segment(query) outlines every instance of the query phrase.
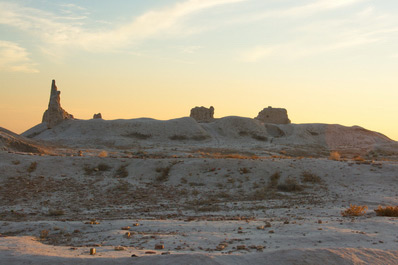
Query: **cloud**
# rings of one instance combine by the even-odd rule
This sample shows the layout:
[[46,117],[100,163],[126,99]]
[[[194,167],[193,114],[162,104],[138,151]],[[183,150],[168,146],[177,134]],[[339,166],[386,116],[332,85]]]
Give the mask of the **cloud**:
[[29,55],[26,50],[15,43],[6,41],[0,41],[0,71],[15,72],[36,73],[40,72],[35,68],[36,65],[30,60]]
[[[180,34],[184,34],[185,30],[178,30],[180,21],[188,16],[200,11],[222,5],[241,2],[247,0],[188,0],[169,7],[157,10],[151,10],[129,21],[122,25],[115,26],[110,29],[90,29],[78,19],[86,17],[78,17],[69,16],[59,17],[56,15],[42,10],[26,7],[13,3],[0,3],[0,24],[12,26],[40,37],[44,41],[48,44],[84,48],[91,51],[95,50],[100,51],[126,46],[137,41],[141,41],[157,35],[164,35],[169,33]],[[76,9],[76,6],[69,6]]]
[[[353,55],[356,53],[355,47],[376,47],[388,43],[393,44],[398,37],[398,33],[397,20],[395,16],[391,16],[384,12],[380,14],[372,6],[360,9],[356,8],[356,12],[350,12],[348,16],[342,16],[338,14],[328,16],[328,18],[324,18],[312,19],[309,23],[305,18],[297,17],[295,20],[295,27],[291,27],[285,34],[280,36],[278,40],[274,40],[266,45],[256,45],[251,48],[241,51],[240,56],[241,61],[248,62],[255,62],[263,60],[273,56],[289,60],[293,60],[325,54],[335,51],[340,51],[351,49]],[[338,2],[319,1],[310,5],[306,5],[304,9],[295,9],[300,11],[295,14],[303,14],[307,12],[322,9],[341,7],[361,1],[359,0],[353,0],[346,3]],[[282,33],[285,28],[281,28]],[[279,20],[275,19],[274,23]]]
[[276,50],[276,47],[270,46],[257,46],[247,51],[244,51],[241,55],[241,60],[245,62],[255,62],[265,58],[274,54]]
[[196,52],[197,51],[203,47],[200,46],[186,46],[188,47],[183,47],[182,49],[182,53],[187,54],[192,54]]
[[364,1],[366,0],[319,0],[307,4],[285,9],[269,10],[265,12],[254,12],[248,16],[242,17],[235,21],[235,23],[245,22],[247,23],[265,19],[270,18],[292,18],[305,17],[316,14],[353,5]]

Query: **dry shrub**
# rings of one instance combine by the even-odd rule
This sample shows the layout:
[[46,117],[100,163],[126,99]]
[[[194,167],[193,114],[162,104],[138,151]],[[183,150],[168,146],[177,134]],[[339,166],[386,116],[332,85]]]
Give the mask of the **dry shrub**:
[[341,157],[340,153],[336,151],[332,151],[330,154],[330,155],[329,159],[331,160],[340,161]]
[[384,207],[380,206],[378,208],[374,210],[376,212],[377,216],[397,217],[398,217],[398,206],[387,206],[383,208]]
[[169,176],[169,171],[170,173],[171,166],[167,166],[169,167],[160,167],[156,168],[156,172],[161,173],[160,175],[156,177],[156,181],[160,182],[164,182],[168,180]]
[[365,161],[365,159],[358,155],[359,156],[355,156],[353,159],[354,161],[361,162]]
[[109,171],[111,168],[112,167],[104,163],[99,163],[96,167],[92,167],[88,165],[84,165],[84,170],[86,175],[92,175],[96,172],[103,171]]
[[303,187],[299,184],[298,183],[296,179],[292,178],[287,178],[284,183],[277,185],[277,188],[279,191],[290,192],[302,191],[303,189]]
[[104,158],[108,156],[108,153],[107,152],[103,150],[104,151],[101,151],[98,155],[98,157],[100,157]]
[[108,171],[112,168],[110,166],[104,163],[99,163],[97,167],[99,171]]
[[122,165],[116,170],[115,175],[115,177],[124,178],[128,176],[129,174],[127,168],[128,165]]
[[267,141],[268,139],[267,137],[255,134],[252,134],[251,137],[256,140],[261,141]]
[[40,233],[40,238],[43,239],[47,238],[49,234],[49,230],[42,230]]
[[88,166],[90,165],[85,165],[83,169],[84,169],[85,173],[85,175],[90,175],[94,173],[95,169],[95,168]]
[[174,136],[170,136],[169,139],[172,140],[187,140],[188,138],[187,136],[183,135],[172,135]]
[[240,174],[247,174],[251,172],[250,170],[245,167],[244,168],[240,168],[239,170]]
[[60,216],[65,214],[64,210],[60,209],[50,209],[48,214],[50,215],[48,216]]
[[345,217],[354,216],[363,216],[368,208],[366,205],[362,206],[358,205],[359,206],[350,204],[350,207],[345,210],[341,212],[341,215]]
[[219,206],[215,204],[211,205],[208,205],[199,207],[197,210],[200,212],[216,212],[221,210],[220,206]]
[[311,172],[307,171],[303,171],[305,172],[302,172],[302,182],[309,183],[320,183],[322,181],[320,177]]
[[191,137],[192,140],[199,141],[203,141],[211,137],[204,135],[195,135]]
[[37,162],[32,162],[28,168],[27,171],[29,173],[31,173],[35,171],[37,167]]
[[123,136],[139,139],[141,140],[145,140],[152,137],[152,135],[150,134],[145,134],[137,132],[132,132]]
[[180,180],[181,183],[183,184],[187,184],[187,182],[188,182],[186,178],[182,177]]
[[280,178],[280,174],[279,172],[275,172],[275,173],[271,175],[269,180],[268,187],[272,188],[276,188],[278,184]]

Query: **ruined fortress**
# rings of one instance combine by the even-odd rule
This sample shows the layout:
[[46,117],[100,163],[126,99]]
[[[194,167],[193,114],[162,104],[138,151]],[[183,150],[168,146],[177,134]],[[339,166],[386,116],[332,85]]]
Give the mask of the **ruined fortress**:
[[[60,91],[58,91],[55,81],[56,80],[52,80],[51,90],[49,103],[48,108],[44,113],[42,120],[43,123],[46,123],[48,128],[52,128],[60,123],[65,120],[74,119],[74,116],[65,111],[61,106],[60,101]],[[291,122],[288,117],[287,110],[283,108],[273,108],[270,106],[264,109],[258,113],[258,116],[254,118],[264,123],[283,124],[290,124]],[[214,112],[215,110],[213,106],[210,106],[209,108],[203,107],[198,107],[192,108],[190,112],[190,116],[198,122],[212,122],[214,119]],[[102,119],[101,113],[97,113],[99,114],[94,114],[93,119]]]

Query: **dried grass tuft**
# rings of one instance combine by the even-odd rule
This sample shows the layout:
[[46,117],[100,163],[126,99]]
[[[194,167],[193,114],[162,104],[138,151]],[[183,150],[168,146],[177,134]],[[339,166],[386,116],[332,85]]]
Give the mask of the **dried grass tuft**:
[[380,206],[378,208],[373,211],[375,211],[377,216],[397,217],[398,217],[398,206],[387,206],[383,208],[384,207]]
[[350,204],[350,207],[345,210],[341,212],[341,215],[345,217],[354,216],[363,216],[366,212],[368,208],[365,204],[364,206],[354,205]]

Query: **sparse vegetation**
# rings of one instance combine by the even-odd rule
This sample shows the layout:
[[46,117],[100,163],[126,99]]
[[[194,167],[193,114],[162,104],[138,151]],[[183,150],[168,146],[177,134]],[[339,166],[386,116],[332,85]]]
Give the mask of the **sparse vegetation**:
[[253,132],[249,132],[251,133],[244,131],[240,131],[239,134],[240,136],[245,137],[250,135],[251,137],[252,138],[259,141],[266,141],[269,139],[265,136],[262,136],[257,134]]
[[297,180],[294,178],[287,178],[284,183],[277,185],[277,189],[280,191],[287,192],[293,192],[302,191],[303,189],[302,185],[298,184]]
[[128,176],[129,174],[127,168],[128,165],[122,165],[116,170],[115,175],[115,177],[124,178]]
[[160,173],[161,174],[157,176],[156,179],[157,182],[163,182],[167,181],[169,177],[169,173],[171,168],[171,166],[166,166],[168,167],[160,167],[156,168],[156,172]]
[[206,186],[206,184],[205,183],[191,182],[188,184],[192,187]]
[[96,172],[102,171],[100,172],[108,171],[112,168],[108,165],[104,163],[99,163],[97,166],[93,167],[92,167],[88,165],[84,165],[84,170],[86,175],[92,175]]
[[255,134],[251,134],[251,137],[256,140],[261,141],[267,141],[268,139],[267,137]]
[[384,207],[380,206],[378,208],[373,211],[375,211],[377,216],[397,217],[398,217],[398,206],[388,206]]
[[365,160],[365,159],[358,155],[359,156],[356,156],[352,159],[355,161],[360,162],[364,162]]
[[183,184],[187,184],[187,182],[188,182],[186,178],[182,177],[180,180],[181,183]]
[[30,173],[34,172],[37,168],[37,162],[32,162],[29,167],[28,166],[27,172]]
[[101,151],[98,155],[98,157],[100,157],[104,158],[108,156],[108,152],[107,152],[103,150],[104,151]]
[[50,217],[51,216],[61,216],[65,214],[64,210],[60,209],[50,209],[48,213]]
[[124,136],[133,138],[143,140],[145,140],[152,137],[153,136],[149,134],[145,134],[137,132],[131,132],[131,133],[124,135]]
[[250,173],[250,170],[245,167],[244,168],[240,168],[239,170],[240,174],[246,174]]
[[112,168],[110,166],[104,163],[99,163],[97,167],[99,171],[108,171]]
[[350,207],[345,210],[341,212],[341,215],[345,217],[356,216],[363,216],[366,212],[368,208],[365,204],[364,206],[359,206],[350,204]]
[[91,175],[95,172],[95,168],[93,167],[88,166],[90,165],[85,165],[83,169],[84,169],[85,173],[85,175]]
[[332,151],[330,154],[330,155],[329,159],[331,160],[340,161],[341,157],[340,153],[336,151]]
[[269,194],[267,193],[272,192],[266,187],[262,187],[260,188],[256,188],[250,196],[250,199],[253,200],[265,200],[268,196]]
[[209,138],[209,136],[203,135],[195,135],[191,137],[190,137],[183,135],[173,135],[168,138],[171,140],[176,140],[180,141],[185,140],[190,140],[201,141],[205,140]]
[[172,140],[187,140],[188,138],[187,136],[183,135],[172,135],[174,136],[170,136],[169,139]]
[[307,183],[321,183],[322,181],[320,177],[313,173],[308,171],[303,171],[302,174],[302,182]]
[[276,188],[278,184],[280,178],[280,174],[279,172],[275,172],[275,173],[271,175],[269,180],[268,187],[271,188]]
[[40,239],[44,239],[48,237],[49,233],[49,231],[47,230],[41,230],[40,235]]
[[214,212],[219,211],[221,210],[220,206],[219,206],[215,204],[211,205],[208,205],[199,207],[198,210],[200,212]]
[[199,141],[203,141],[209,138],[209,136],[203,135],[195,135],[191,137],[192,140]]

